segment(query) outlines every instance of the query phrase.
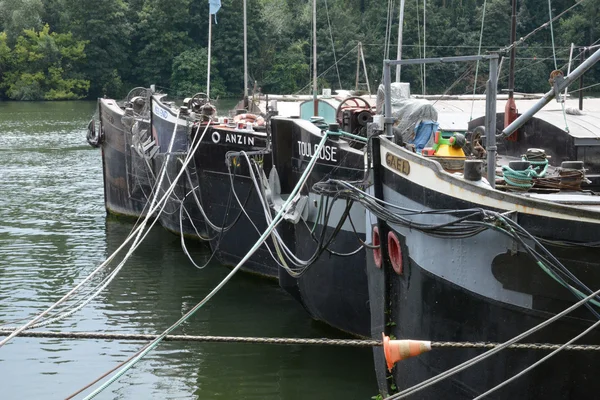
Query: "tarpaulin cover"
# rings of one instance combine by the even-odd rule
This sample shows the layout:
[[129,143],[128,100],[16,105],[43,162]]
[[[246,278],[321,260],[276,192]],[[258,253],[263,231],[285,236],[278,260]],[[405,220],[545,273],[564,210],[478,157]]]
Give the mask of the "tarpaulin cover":
[[[438,127],[438,114],[433,105],[428,100],[406,98],[403,86],[397,83],[392,83],[391,88],[391,94],[392,116],[397,119],[394,130],[395,142],[399,144],[406,143],[415,145],[417,151],[429,146],[433,143],[433,133]],[[383,112],[384,87],[380,85],[377,98],[377,108],[378,112]]]

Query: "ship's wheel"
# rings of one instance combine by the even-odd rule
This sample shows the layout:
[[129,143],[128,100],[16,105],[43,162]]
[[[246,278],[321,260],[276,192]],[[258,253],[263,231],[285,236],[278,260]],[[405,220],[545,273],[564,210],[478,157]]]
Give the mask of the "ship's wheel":
[[350,108],[362,108],[369,111],[371,110],[371,106],[364,98],[357,96],[353,96],[355,97],[350,97],[343,100],[339,105],[336,111],[336,119],[337,123],[341,126],[343,122],[343,110]]
[[188,108],[193,111],[198,112],[201,108],[201,107],[210,102],[210,100],[207,94],[205,93],[199,92],[201,93],[196,93],[190,100],[188,104]]
[[129,103],[131,102],[133,98],[137,97],[141,97],[145,98],[149,97],[150,93],[150,89],[142,87],[137,87],[135,88],[131,89],[126,98],[126,102]]
[[468,156],[471,156],[477,159],[484,159],[487,153],[484,144],[485,132],[485,128],[482,126],[478,126],[471,131],[467,132],[466,136],[466,144],[463,149]]

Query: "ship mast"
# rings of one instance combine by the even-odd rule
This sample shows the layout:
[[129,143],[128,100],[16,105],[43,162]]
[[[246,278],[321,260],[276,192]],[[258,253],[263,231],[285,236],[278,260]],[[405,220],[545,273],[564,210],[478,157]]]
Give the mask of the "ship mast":
[[[404,12],[405,0],[400,0],[399,20],[398,35],[397,56],[397,60],[401,60],[402,56],[402,40],[403,28]],[[400,82],[401,69],[401,65],[399,63],[396,67],[396,74],[395,81]]]
[[313,111],[314,116],[318,116],[318,110],[317,89],[317,60],[316,56],[317,52],[316,29],[316,0],[313,0],[313,91],[314,113]]
[[247,109],[248,105],[248,88],[247,53],[247,0],[243,0],[243,18],[244,52],[244,103]]
[[[514,83],[516,50],[516,46],[514,46],[516,39],[516,6],[517,0],[512,0],[511,34],[511,44],[512,46],[510,56],[508,91],[508,100],[505,106],[504,127],[506,127],[512,123],[517,117],[518,112],[514,98]],[[516,131],[515,134],[509,139],[516,140]]]

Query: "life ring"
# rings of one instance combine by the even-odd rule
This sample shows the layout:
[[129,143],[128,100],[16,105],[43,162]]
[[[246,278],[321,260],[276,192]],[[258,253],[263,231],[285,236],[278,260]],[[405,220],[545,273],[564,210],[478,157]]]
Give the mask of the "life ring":
[[235,116],[233,120],[235,123],[240,124],[240,123],[245,124],[249,123],[253,125],[254,126],[263,126],[265,125],[265,121],[263,117],[262,116],[249,113],[245,113],[247,114],[240,114]]
[[239,114],[234,117],[234,121],[237,122],[244,120],[250,122],[250,121],[254,121],[257,119],[257,115],[248,113],[243,113],[245,114]]

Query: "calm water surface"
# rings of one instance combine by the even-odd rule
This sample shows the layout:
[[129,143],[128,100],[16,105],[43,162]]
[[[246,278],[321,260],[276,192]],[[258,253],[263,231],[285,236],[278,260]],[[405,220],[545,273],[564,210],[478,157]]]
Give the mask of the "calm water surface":
[[[25,103],[0,102],[0,325],[15,326],[15,321],[41,312],[84,278],[121,244],[132,228],[132,223],[107,218],[104,209],[100,152],[85,143],[85,127],[95,108],[94,102]],[[371,351],[367,349],[233,344],[163,343],[97,398],[180,399],[242,398],[247,399],[367,399],[377,393]],[[45,329],[61,330],[136,333],[159,333],[172,324],[206,295],[230,271],[216,263],[200,271],[192,265],[182,251],[177,237],[155,228],[112,283],[85,308]],[[125,360],[142,346],[142,342],[16,338],[0,350],[1,399],[64,398]],[[275,284],[240,273],[210,302],[176,332],[180,334],[301,337],[338,337],[342,335],[312,321],[301,308]],[[192,256],[199,262],[210,257],[203,247],[191,247]]]

